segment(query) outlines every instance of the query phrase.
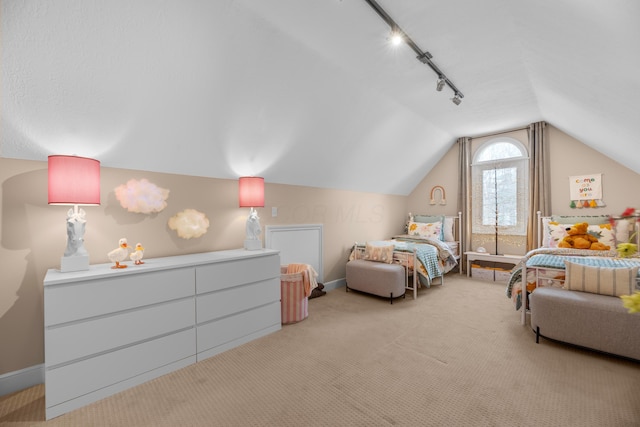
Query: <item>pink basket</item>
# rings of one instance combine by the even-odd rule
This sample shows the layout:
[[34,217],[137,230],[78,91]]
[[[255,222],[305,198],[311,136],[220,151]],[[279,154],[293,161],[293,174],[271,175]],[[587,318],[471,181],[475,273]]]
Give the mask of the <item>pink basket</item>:
[[295,323],[303,320],[308,317],[308,298],[305,294],[303,276],[306,272],[287,274],[287,266],[281,266],[281,310],[282,324]]

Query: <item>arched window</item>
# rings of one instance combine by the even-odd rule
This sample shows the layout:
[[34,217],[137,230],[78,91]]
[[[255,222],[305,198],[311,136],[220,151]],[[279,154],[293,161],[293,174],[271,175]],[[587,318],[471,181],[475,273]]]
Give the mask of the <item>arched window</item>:
[[527,150],[523,144],[514,138],[501,137],[488,140],[478,148],[473,158],[472,169],[472,185],[473,191],[472,214],[472,233],[494,235],[497,241],[499,235],[505,236],[514,235],[525,236],[527,227],[528,181],[528,155]]

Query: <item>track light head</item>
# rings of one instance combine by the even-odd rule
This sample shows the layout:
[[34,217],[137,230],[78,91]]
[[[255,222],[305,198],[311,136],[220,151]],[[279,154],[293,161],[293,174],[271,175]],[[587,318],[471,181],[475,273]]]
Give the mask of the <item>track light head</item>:
[[456,105],[460,105],[461,101],[462,101],[461,97],[459,93],[455,93],[454,97],[450,100]]
[[441,92],[445,85],[445,78],[442,76],[441,75],[437,81],[436,90]]
[[423,63],[426,64],[430,64],[433,57],[430,53],[431,52],[422,52],[421,54],[417,56],[417,59]]
[[397,46],[401,44],[404,40],[404,38],[402,34],[399,30],[395,29],[393,31],[392,29],[389,39],[390,41],[393,46]]

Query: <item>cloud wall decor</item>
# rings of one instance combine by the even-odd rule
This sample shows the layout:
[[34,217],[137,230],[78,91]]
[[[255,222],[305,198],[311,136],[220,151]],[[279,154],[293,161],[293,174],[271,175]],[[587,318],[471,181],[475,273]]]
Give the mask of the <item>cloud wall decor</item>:
[[122,207],[130,212],[148,214],[162,211],[167,205],[166,201],[169,195],[170,190],[159,187],[145,179],[140,180],[131,179],[127,183],[115,188],[115,194]]
[[209,226],[209,221],[203,213],[193,209],[185,209],[169,219],[168,224],[169,228],[177,232],[178,236],[184,239],[198,238],[206,233]]

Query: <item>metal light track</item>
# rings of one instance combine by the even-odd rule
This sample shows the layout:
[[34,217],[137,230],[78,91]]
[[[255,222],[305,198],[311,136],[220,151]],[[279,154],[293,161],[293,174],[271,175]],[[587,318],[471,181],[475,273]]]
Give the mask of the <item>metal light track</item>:
[[424,51],[412,40],[375,0],[365,0],[370,6],[387,24],[394,31],[402,35],[404,41],[417,55],[417,59],[421,62],[427,65],[437,74],[438,78],[443,78],[445,82],[454,92],[460,98],[465,97],[462,93],[454,84],[439,68],[432,60],[433,56],[428,51]]

